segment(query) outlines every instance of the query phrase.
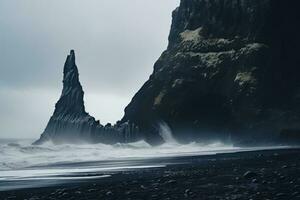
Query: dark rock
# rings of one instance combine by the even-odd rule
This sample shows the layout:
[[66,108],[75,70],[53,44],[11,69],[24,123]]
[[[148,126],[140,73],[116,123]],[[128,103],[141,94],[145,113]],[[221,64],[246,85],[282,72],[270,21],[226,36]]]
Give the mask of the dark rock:
[[264,168],[260,169],[260,172],[264,173],[266,170],[267,169]]
[[296,0],[287,1],[265,0],[217,0],[213,1],[201,0],[181,0],[180,6],[173,12],[173,18],[168,47],[155,64],[153,72],[149,79],[136,94],[125,110],[125,114],[122,121],[131,121],[139,126],[149,142],[158,143],[162,140],[155,128],[158,120],[163,120],[168,123],[177,139],[184,142],[197,139],[211,139],[218,138],[231,140],[239,144],[258,144],[257,141],[273,140],[279,136],[280,131],[289,126],[300,131],[300,87],[298,74],[300,73],[299,64],[298,48],[300,44],[299,34],[300,2]]
[[293,192],[291,196],[294,196],[292,197],[297,196],[299,195],[299,192],[294,192],[294,194]]
[[108,123],[104,126],[107,128],[112,127],[111,123]]
[[283,165],[282,168],[283,169],[289,168],[286,166],[288,165]]
[[169,180],[165,183],[170,184],[174,184],[178,181],[174,180],[170,179],[172,180]]
[[147,189],[148,188],[143,185],[139,186],[143,189]]
[[246,171],[248,172],[244,173],[243,177],[247,179],[250,179],[255,177],[259,175],[258,174],[254,172],[250,171]]
[[287,195],[283,193],[279,193],[275,195],[277,196],[275,197],[285,197]]
[[257,179],[252,179],[252,183],[258,183]]
[[111,196],[113,193],[110,191],[106,192],[107,197],[108,196]]
[[168,46],[154,66],[154,70],[148,81],[139,90],[125,109],[125,116],[114,126],[103,126],[85,111],[83,99],[84,94],[79,80],[74,51],[70,53],[65,63],[62,95],[56,105],[54,113],[40,139],[34,144],[40,144],[51,139],[54,143],[67,142],[79,142],[83,141],[108,143],[129,142],[144,138],[151,144],[159,144],[164,142],[159,133],[158,123],[165,121],[170,127],[174,135],[178,141],[187,142],[197,140],[211,139],[228,140],[237,144],[257,145],[258,141],[273,140],[282,132],[283,137],[291,138],[285,129],[293,130],[292,138],[299,138],[300,122],[300,96],[299,69],[300,57],[297,50],[300,45],[299,33],[300,2],[296,0],[285,1],[267,0],[181,0],[180,6],[174,11]]
[[186,189],[184,192],[184,197],[186,197],[186,198],[192,195],[193,193],[193,191],[192,193],[190,189]]
[[110,144],[120,142],[129,142],[139,140],[138,127],[131,123],[127,122],[120,123],[115,126],[108,124],[104,127],[102,125],[86,112],[83,99],[84,93],[81,85],[79,81],[79,75],[75,60],[75,53],[72,49],[69,56],[68,54],[64,67],[63,88],[59,101],[55,104],[55,110],[39,140],[37,140],[34,144],[38,145],[50,140],[55,143],[79,143],[83,142],[96,143],[100,142]]
[[280,176],[280,180],[283,180],[287,178],[284,176]]

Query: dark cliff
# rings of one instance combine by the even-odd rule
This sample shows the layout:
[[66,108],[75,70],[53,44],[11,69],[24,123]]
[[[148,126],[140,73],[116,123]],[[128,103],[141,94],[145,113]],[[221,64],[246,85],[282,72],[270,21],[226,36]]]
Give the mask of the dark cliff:
[[103,126],[85,111],[83,98],[84,94],[79,80],[78,71],[75,61],[74,50],[68,55],[64,68],[64,78],[62,95],[56,105],[54,113],[41,137],[35,144],[40,144],[51,139],[54,143],[67,142],[71,143],[84,141],[94,143],[99,142],[111,144],[118,142],[130,142],[145,138],[150,144],[158,144],[163,142],[159,132],[159,122],[166,122],[170,127],[175,137],[180,141],[185,142],[197,140],[212,139],[231,140],[236,143],[245,142],[249,143],[270,140],[276,140],[279,136],[285,140],[292,138],[300,138],[300,92],[299,69],[300,57],[297,52],[300,42],[299,34],[300,4],[295,0],[286,1],[280,0],[181,0],[180,6],[173,12],[173,18],[167,50],[163,53],[154,66],[154,70],[149,79],[136,94],[126,108],[124,118],[113,126],[109,125]]
[[84,142],[93,143],[98,143],[98,142],[110,144],[121,142],[127,142],[136,141],[138,138],[138,129],[134,124],[124,123],[113,126],[109,125],[103,126],[85,111],[84,100],[84,93],[81,85],[79,81],[79,76],[77,67],[75,61],[75,54],[72,49],[69,56],[68,54],[64,67],[63,88],[59,101],[55,104],[55,110],[46,127],[39,140],[38,140],[33,144],[41,144],[48,141],[58,144],[59,143],[80,143]]
[[230,138],[236,141],[250,139],[276,138],[283,129],[300,129],[300,93],[299,68],[300,58],[298,49],[300,42],[299,35],[300,3],[295,0],[288,1],[278,0],[181,0],[180,6],[173,12],[173,18],[168,47],[155,64],[153,73],[148,80],[137,93],[126,108],[122,122],[129,121],[138,125],[148,141],[152,143],[158,143],[162,140],[157,132],[156,124],[159,119],[168,123],[177,139],[184,141],[207,138],[211,139],[216,138],[223,139]]

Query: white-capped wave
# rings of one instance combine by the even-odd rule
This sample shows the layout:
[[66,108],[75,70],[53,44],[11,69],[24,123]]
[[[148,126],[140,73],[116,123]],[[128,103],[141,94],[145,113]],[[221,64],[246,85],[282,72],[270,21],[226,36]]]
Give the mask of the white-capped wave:
[[157,147],[153,147],[143,141],[126,144],[117,144],[113,145],[97,144],[72,145],[68,144],[62,145],[55,145],[48,143],[41,146],[32,146],[30,141],[22,141],[10,143],[4,143],[0,141],[0,191],[30,187],[39,187],[42,185],[53,185],[68,181],[77,180],[107,178],[116,171],[135,170],[145,168],[156,168],[174,164],[181,164],[190,159],[169,159],[169,157],[176,157],[206,155],[210,155],[218,153],[226,153],[266,149],[283,148],[281,147],[240,148],[218,142],[207,144],[192,143],[183,145],[171,141]]
[[194,143],[183,145],[176,143],[166,143],[157,147],[153,147],[144,141],[126,144],[104,145],[106,144],[93,144],[73,145],[69,144],[61,145],[54,145],[50,143],[47,143],[41,146],[32,146],[29,141],[27,143],[23,142],[16,143],[2,144],[0,146],[0,170],[13,170],[37,166],[45,166],[60,163],[87,162],[99,161],[118,160],[143,159],[159,157],[179,156],[205,154],[230,150],[237,150],[238,148],[232,146],[223,144],[218,142],[206,145],[202,145]]

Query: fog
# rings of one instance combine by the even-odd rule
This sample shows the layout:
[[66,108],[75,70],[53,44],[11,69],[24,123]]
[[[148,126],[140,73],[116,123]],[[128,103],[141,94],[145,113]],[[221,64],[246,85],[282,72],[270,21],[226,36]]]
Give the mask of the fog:
[[167,45],[167,39],[171,23],[171,13],[179,4],[179,0],[149,1],[151,0],[125,0],[119,1],[105,0],[101,1],[95,0],[84,1],[80,0],[56,0],[34,1],[0,0],[0,95],[1,99],[0,108],[0,138],[37,138],[41,134],[54,110],[54,106],[60,95],[62,87],[62,74],[64,61],[70,49],[75,49],[77,65],[79,69],[81,83],[85,92],[85,103],[87,111],[101,121],[101,123],[114,122],[122,117],[124,108],[136,92],[148,78],[152,71],[153,65]]

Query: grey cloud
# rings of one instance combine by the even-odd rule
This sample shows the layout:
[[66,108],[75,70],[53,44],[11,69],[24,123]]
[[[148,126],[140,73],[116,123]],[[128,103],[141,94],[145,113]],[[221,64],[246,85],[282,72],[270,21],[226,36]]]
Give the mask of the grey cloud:
[[[89,111],[104,122],[116,120],[122,116],[124,107],[152,72],[154,63],[166,47],[171,20],[171,13],[179,4],[179,0],[124,0],[120,1],[112,0],[47,0],[41,1],[29,0],[25,1],[9,0],[0,0],[0,79],[1,99],[0,111],[5,108],[7,112],[0,112],[0,138],[3,132],[12,132],[15,137],[22,130],[15,125],[23,121],[29,124],[33,121],[41,119],[39,123],[32,126],[26,126],[25,135],[36,137],[52,112],[54,104],[58,97],[62,84],[62,69],[66,56],[70,49],[75,49],[80,76],[86,95],[85,100]],[[23,108],[21,104],[25,102],[29,105],[42,105],[38,108],[28,106],[33,109],[40,109],[38,113],[32,114],[33,118],[28,117],[32,111]],[[21,91],[29,91],[23,100]],[[14,119],[11,125],[4,124],[9,119]],[[45,98],[35,99],[41,94]],[[44,101],[44,103],[38,103],[34,101]],[[9,128],[14,126],[14,131]]]

